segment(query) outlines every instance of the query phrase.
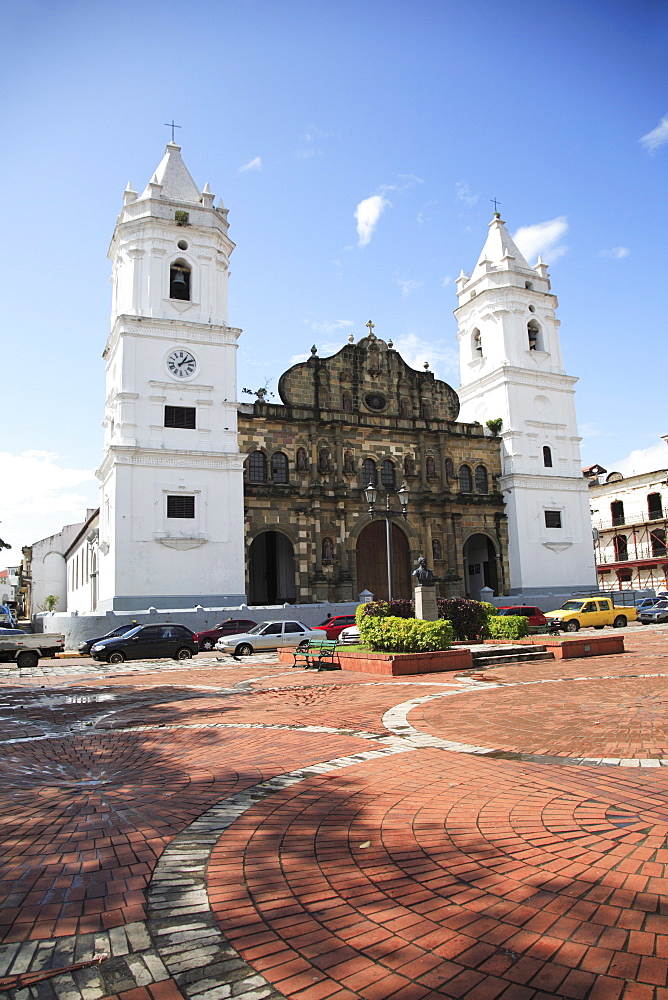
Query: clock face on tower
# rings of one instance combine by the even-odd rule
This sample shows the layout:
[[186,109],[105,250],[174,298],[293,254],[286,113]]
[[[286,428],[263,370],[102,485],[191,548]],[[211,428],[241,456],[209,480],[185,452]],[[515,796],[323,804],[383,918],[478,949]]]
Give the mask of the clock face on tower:
[[167,357],[166,364],[169,374],[173,377],[178,379],[187,378],[193,375],[197,368],[197,362],[194,356],[190,351],[183,349],[174,349]]

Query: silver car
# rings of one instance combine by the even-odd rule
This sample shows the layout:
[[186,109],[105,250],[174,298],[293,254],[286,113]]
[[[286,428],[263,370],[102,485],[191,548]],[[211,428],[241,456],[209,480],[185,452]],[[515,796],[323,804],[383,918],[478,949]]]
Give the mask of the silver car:
[[638,615],[638,619],[643,625],[661,623],[668,621],[668,600],[661,599],[653,607],[641,611]]
[[320,640],[324,637],[322,630],[312,629],[297,621],[271,621],[260,623],[254,628],[245,633],[223,637],[217,641],[215,647],[218,651],[239,656],[251,654],[256,651],[262,651],[296,647],[302,644],[306,645],[311,639]]

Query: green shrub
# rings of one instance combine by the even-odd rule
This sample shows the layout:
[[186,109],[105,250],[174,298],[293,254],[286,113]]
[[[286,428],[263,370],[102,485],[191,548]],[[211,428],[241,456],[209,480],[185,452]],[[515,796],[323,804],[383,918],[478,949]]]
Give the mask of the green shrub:
[[488,620],[487,605],[480,602],[467,599],[455,598],[445,598],[437,600],[437,605],[439,617],[449,620],[453,626],[455,638],[459,640],[482,640],[486,635],[486,628]]
[[414,601],[409,599],[394,599],[390,601],[381,600],[362,604],[357,608],[362,610],[362,614],[374,617],[386,617],[390,616],[404,618],[415,618],[415,608]]
[[395,617],[376,617],[361,614],[357,619],[362,642],[369,646],[372,651],[404,653],[440,651],[449,649],[452,641],[453,631],[450,622],[443,620],[433,622]]
[[490,638],[514,640],[522,638],[529,634],[529,625],[528,618],[524,616],[499,616],[497,617],[490,617],[487,622],[487,631]]

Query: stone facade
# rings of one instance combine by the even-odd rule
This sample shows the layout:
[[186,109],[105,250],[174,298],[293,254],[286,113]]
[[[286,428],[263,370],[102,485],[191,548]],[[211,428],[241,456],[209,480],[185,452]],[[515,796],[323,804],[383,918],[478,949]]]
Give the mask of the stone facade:
[[[482,585],[489,584],[496,593],[504,593],[508,585],[506,517],[497,484],[501,471],[499,441],[485,434],[480,424],[456,422],[460,404],[455,390],[428,371],[412,370],[391,345],[371,334],[328,358],[313,356],[282,374],[278,387],[282,406],[262,399],[239,408],[239,443],[245,458],[246,585],[250,603],[292,601],[348,601],[367,588],[377,597],[387,597],[386,540],[386,497],[391,503],[394,597],[411,595],[411,572],[419,555],[424,555],[437,576],[440,596],[477,596]],[[377,514],[370,515],[363,491],[376,472],[378,489]],[[404,482],[409,490],[407,519],[402,518],[396,491]]]

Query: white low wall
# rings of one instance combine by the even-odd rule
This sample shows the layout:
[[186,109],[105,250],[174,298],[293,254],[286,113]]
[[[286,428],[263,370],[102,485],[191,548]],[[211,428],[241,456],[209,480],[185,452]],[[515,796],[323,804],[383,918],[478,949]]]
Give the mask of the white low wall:
[[35,624],[35,632],[59,632],[65,634],[65,649],[76,649],[81,641],[104,635],[120,625],[135,622],[140,625],[164,622],[183,624],[195,632],[211,628],[228,617],[248,619],[258,622],[267,621],[297,620],[308,626],[319,625],[331,616],[354,614],[359,602],[331,603],[327,602],[323,604],[266,606],[262,607],[242,605],[234,607],[214,608],[204,608],[200,606],[190,609],[165,610],[152,608],[134,612],[109,611],[103,614],[87,613],[82,614],[55,611],[38,615]]

